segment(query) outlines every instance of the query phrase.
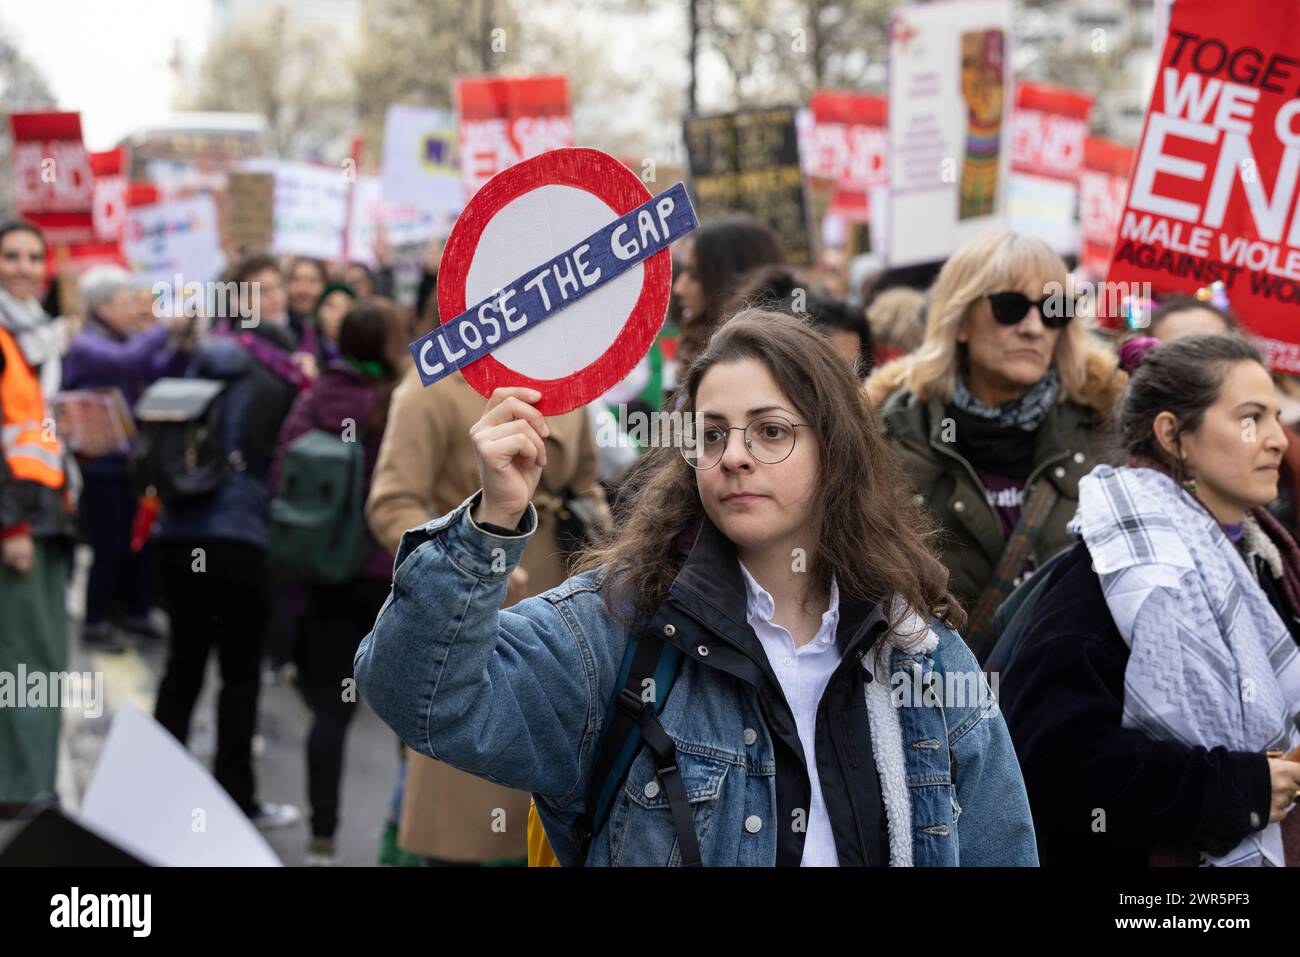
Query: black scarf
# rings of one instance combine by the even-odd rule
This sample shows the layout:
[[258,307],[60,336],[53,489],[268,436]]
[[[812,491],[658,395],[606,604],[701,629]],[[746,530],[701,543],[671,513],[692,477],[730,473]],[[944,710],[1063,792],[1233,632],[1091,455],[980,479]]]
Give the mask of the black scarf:
[[1016,480],[1026,480],[1032,470],[1037,431],[1027,431],[1018,425],[1000,425],[995,421],[966,411],[951,402],[946,408],[946,414],[954,420],[956,450],[975,468]]

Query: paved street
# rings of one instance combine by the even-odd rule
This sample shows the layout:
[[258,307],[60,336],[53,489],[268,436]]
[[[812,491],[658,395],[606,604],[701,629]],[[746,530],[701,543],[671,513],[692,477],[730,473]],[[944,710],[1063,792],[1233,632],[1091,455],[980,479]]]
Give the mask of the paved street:
[[[59,793],[64,806],[75,811],[90,780],[113,715],[126,701],[150,714],[166,657],[166,642],[135,643],[125,653],[114,655],[83,651],[78,640],[80,609],[74,599],[70,670],[104,672],[105,707],[102,717],[87,720],[78,709],[64,710],[65,732],[60,754]],[[310,711],[292,684],[264,684],[261,695],[255,766],[261,800],[295,804],[303,816],[294,826],[263,832],[285,866],[301,866],[308,839],[306,789],[305,742],[310,725]],[[348,734],[338,849],[345,865],[366,866],[375,864],[384,814],[399,765],[396,737],[361,700]],[[190,746],[193,753],[210,768],[215,748],[215,706],[219,682],[215,654],[192,723]],[[83,592],[86,550],[80,549],[77,580],[70,593],[78,598]],[[18,822],[0,821],[0,847],[17,827]]]

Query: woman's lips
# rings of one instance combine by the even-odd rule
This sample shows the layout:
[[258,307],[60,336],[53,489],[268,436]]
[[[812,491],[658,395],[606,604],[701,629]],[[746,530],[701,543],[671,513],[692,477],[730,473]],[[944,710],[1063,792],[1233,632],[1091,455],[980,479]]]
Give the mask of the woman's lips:
[[727,504],[746,504],[751,503],[767,496],[756,493],[733,493],[723,497],[722,501]]

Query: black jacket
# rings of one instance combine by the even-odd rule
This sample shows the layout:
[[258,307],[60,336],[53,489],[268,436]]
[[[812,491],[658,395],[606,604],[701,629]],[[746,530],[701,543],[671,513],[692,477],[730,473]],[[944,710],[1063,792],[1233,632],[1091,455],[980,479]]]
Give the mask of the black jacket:
[[[1272,786],[1265,754],[1158,741],[1140,731],[1121,727],[1125,672],[1129,651],[1110,615],[1087,548],[1080,541],[1049,570],[1033,614],[998,684],[999,701],[1021,764],[1038,837],[1040,860],[1044,866],[1146,866],[1153,847],[1190,857],[1190,852],[1224,853],[1250,833],[1268,825]],[[1297,623],[1283,612],[1295,635]]]
[[[794,717],[761,644],[747,620],[746,590],[732,543],[705,518],[696,541],[673,583],[668,602],[689,617],[692,623],[678,628],[672,643],[690,649],[706,638],[712,650],[707,664],[754,689],[775,747],[777,820],[792,821],[795,809],[810,807],[811,786]],[[828,684],[818,707],[815,744],[820,785],[841,866],[887,866],[889,862],[887,823],[870,735],[863,682],[871,677],[860,665],[861,654],[867,652],[886,624],[879,606],[852,602],[842,595],[837,640],[843,659]],[[776,864],[781,867],[801,864],[806,831],[783,826],[778,833]]]

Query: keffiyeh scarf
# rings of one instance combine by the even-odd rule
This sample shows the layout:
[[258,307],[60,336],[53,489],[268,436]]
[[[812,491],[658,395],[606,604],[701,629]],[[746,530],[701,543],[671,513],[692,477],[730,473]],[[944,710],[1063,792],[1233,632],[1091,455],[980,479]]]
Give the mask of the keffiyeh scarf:
[[[1100,465],[1079,482],[1079,509],[1069,529],[1083,537],[1100,580],[1108,608],[1130,652],[1125,678],[1122,725],[1161,740],[1174,740],[1188,746],[1260,752],[1275,748],[1289,750],[1300,742],[1295,720],[1300,708],[1300,656],[1288,629],[1215,519],[1167,475],[1154,469]],[[1210,864],[1222,866],[1285,866],[1280,825],[1273,824],[1250,835],[1225,855],[1207,859]]]

